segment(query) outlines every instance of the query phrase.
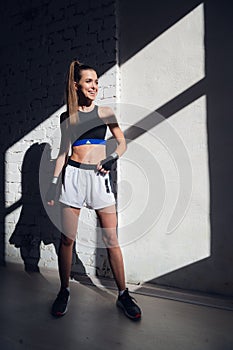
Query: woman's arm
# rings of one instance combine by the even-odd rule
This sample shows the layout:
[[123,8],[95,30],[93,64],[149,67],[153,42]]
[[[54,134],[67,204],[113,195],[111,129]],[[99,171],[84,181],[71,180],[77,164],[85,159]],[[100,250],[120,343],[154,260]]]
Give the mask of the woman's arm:
[[60,123],[61,137],[59,153],[57,158],[55,167],[54,172],[54,177],[59,177],[60,174],[66,162],[66,158],[67,158],[70,147],[70,142],[69,131],[67,125],[67,115],[66,113],[62,113],[62,114],[60,117]]
[[127,147],[125,138],[123,133],[121,129],[118,124],[116,117],[113,111],[110,107],[102,106],[103,107],[99,107],[99,114],[100,118],[102,118],[105,123],[109,128],[110,131],[115,139],[117,143],[117,147],[115,151],[118,155],[120,157],[126,151]]
[[100,107],[99,110],[99,115],[103,120],[110,130],[117,143],[117,146],[114,152],[109,156],[105,159],[104,159],[97,164],[97,169],[102,172],[104,173],[108,173],[111,169],[112,166],[115,162],[126,150],[127,149],[126,142],[124,135],[121,129],[118,124],[116,117],[112,109],[108,107]]
[[66,158],[67,158],[70,146],[70,142],[69,131],[67,126],[68,124],[66,118],[66,113],[63,113],[60,118],[61,139],[59,153],[56,162],[53,178],[46,195],[46,200],[48,204],[48,205],[53,206],[56,193],[58,178],[66,162]]

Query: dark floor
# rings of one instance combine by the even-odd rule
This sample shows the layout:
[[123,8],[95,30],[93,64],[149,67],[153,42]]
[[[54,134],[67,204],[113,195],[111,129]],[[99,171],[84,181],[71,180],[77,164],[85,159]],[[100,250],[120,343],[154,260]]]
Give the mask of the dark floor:
[[64,350],[83,349],[108,349],[112,350],[116,349],[191,350],[233,350],[233,311],[212,307],[203,306],[151,296],[138,294],[134,295],[143,310],[143,319],[139,322],[134,322],[128,319],[115,307],[116,291],[111,289],[104,289],[71,280],[71,299],[68,313],[62,319],[55,319],[50,315],[49,311],[59,286],[57,271],[44,270],[40,273],[29,274],[24,271],[21,265],[8,264],[7,267],[0,267],[1,284],[0,295],[1,300],[0,349],[7,350],[29,349],[27,350],[48,349]]

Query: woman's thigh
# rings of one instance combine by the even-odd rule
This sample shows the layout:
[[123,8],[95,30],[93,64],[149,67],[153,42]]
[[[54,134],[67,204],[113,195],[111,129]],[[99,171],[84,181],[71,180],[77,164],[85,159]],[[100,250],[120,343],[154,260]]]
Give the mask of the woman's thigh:
[[113,206],[97,210],[96,211],[98,217],[100,221],[101,228],[104,229],[102,233],[104,242],[107,247],[114,247],[118,246],[117,229],[116,231],[117,222],[117,218],[115,205],[113,205]]
[[75,208],[68,206],[62,205],[61,208],[61,217],[62,231],[63,235],[64,235],[70,239],[75,240],[77,235],[78,225],[78,221],[80,213],[81,208]]

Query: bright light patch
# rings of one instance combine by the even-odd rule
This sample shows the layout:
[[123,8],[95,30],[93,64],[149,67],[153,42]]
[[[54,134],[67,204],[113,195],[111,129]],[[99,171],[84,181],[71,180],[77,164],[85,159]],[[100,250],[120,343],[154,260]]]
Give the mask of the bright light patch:
[[122,81],[121,82],[121,102],[131,104],[137,101],[153,111],[175,97],[203,78],[205,75],[204,39],[203,41],[204,25],[204,11],[203,4],[201,4],[162,34],[155,39],[122,65],[121,70]]

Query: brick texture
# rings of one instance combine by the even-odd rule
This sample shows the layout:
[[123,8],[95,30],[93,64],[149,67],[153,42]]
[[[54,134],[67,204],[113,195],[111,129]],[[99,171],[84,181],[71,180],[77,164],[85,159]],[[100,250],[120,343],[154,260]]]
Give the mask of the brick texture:
[[[47,159],[48,175],[51,175],[59,144],[59,115],[64,109],[64,90],[68,64],[74,57],[96,68],[100,76],[100,85],[98,103],[114,102],[116,98],[116,41],[115,2],[110,0],[87,1],[35,0],[1,2],[1,29],[3,36],[1,43],[1,91],[0,108],[2,117],[0,142],[2,147],[1,171],[3,180],[0,197],[6,200],[1,203],[1,223],[4,234],[1,243],[7,248],[1,247],[1,260],[24,262],[28,269],[40,266],[57,267],[57,252],[60,234],[48,219],[40,198],[39,183],[40,163],[42,155]],[[100,275],[110,275],[105,253],[83,243],[87,238],[91,243],[95,234],[96,220],[95,213],[84,208],[80,224],[80,234],[76,248],[82,263],[77,264],[77,253],[74,253],[73,270],[84,272],[83,267],[92,275],[97,270]],[[85,226],[87,220],[89,225]]]

